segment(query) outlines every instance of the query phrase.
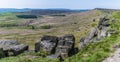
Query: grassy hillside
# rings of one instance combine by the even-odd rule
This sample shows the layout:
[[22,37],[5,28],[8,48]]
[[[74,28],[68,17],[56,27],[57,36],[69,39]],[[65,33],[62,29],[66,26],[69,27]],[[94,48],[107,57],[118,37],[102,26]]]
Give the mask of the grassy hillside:
[[[44,35],[52,35],[61,36],[65,34],[74,34],[76,38],[76,47],[79,41],[81,36],[82,37],[85,36],[88,32],[89,30],[90,32],[90,28],[93,28],[96,24],[97,26],[98,20],[101,16],[102,15],[100,11],[95,10],[91,11],[79,13],[65,14],[67,15],[63,17],[47,16],[39,17],[36,19],[25,19],[17,18],[13,12],[13,14],[9,13],[1,15],[0,18],[3,20],[0,20],[1,24],[0,25],[12,25],[14,26],[5,27],[0,27],[0,39],[10,39],[17,40],[22,43],[30,45],[30,49],[33,49],[34,47],[35,42],[39,41],[41,36]],[[15,26],[13,25],[15,24],[19,24],[23,23],[23,24],[28,21],[31,21],[29,20],[33,20],[32,27],[33,25],[35,29],[31,29],[31,26],[25,26],[27,25],[22,26],[18,27],[20,26]],[[96,21],[93,21],[93,19],[96,19]],[[12,19],[9,19],[10,18]]]
[[[52,35],[61,36],[65,34],[74,34],[76,38],[76,48],[80,39],[80,37],[86,36],[90,30],[92,28],[96,26],[99,20],[97,20],[97,19],[102,16],[102,13],[99,11],[94,10],[96,11],[92,11],[80,13],[76,13],[68,15],[64,17],[54,17],[48,16],[41,19],[40,23],[34,24],[39,27],[41,26],[45,26],[48,25],[53,26],[52,28],[48,29],[37,29],[33,30],[29,29],[24,29],[14,28],[10,30],[16,32],[16,33],[11,32],[2,34],[0,36],[1,39],[14,39],[20,41],[22,43],[31,45],[30,46],[30,48],[34,48],[34,43],[39,40],[41,36],[45,34]],[[118,44],[120,44],[120,34],[119,36],[120,28],[120,23],[119,25],[120,19],[120,12],[116,12],[112,14],[111,18],[115,18],[117,20],[111,25],[111,29],[115,29],[117,32],[118,33],[111,36],[112,37],[107,37],[102,40],[100,41],[102,42],[92,43],[80,51],[79,52],[79,53],[73,56],[66,59],[65,62],[100,62],[106,58],[111,54],[109,53],[113,53],[115,49],[111,47],[113,46],[117,43]],[[54,59],[54,60],[42,57],[41,58],[41,53],[25,53],[15,57],[10,57],[1,59],[0,62],[49,62],[59,62],[59,60],[58,59]],[[10,29],[2,28],[1,31],[3,30],[6,31]],[[97,21],[94,21],[92,20],[96,18],[97,18],[96,20]],[[32,34],[28,34],[28,32],[30,33]]]
[[119,44],[120,46],[120,23],[119,25],[120,21],[120,12],[114,12],[111,17],[116,19],[116,20],[113,24],[112,22],[111,29],[117,30],[115,31],[118,32],[110,37],[107,37],[102,40],[100,41],[102,42],[95,43],[91,43],[91,44],[87,46],[77,54],[65,60],[67,61],[64,62],[70,62],[68,61],[73,62],[102,62],[102,60],[103,60],[109,56],[111,56],[109,55],[115,51],[115,50],[116,49],[112,48],[115,44]]

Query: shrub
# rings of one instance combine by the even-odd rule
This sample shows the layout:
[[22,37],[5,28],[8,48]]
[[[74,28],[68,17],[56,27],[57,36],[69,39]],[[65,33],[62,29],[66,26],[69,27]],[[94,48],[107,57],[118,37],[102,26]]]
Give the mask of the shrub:
[[0,27],[14,27],[19,25],[15,23],[0,23]]
[[94,27],[98,25],[96,23],[92,23],[91,26]]
[[37,18],[37,16],[35,15],[17,15],[18,18]]
[[45,25],[40,27],[42,28],[40,29],[49,29],[53,27],[50,25]]

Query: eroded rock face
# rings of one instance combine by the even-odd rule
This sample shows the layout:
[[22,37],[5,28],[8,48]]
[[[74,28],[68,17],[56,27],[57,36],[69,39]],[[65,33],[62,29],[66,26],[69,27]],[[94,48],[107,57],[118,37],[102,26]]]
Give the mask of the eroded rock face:
[[103,18],[101,18],[98,25],[97,30],[98,34],[97,32],[97,36],[96,39],[98,39],[94,41],[94,42],[98,41],[107,36],[107,32],[109,28],[110,24],[109,25],[110,19],[105,17]]
[[66,35],[61,37],[51,36],[43,36],[41,39],[41,41],[35,44],[35,48],[36,52],[41,51],[51,52],[52,55],[46,56],[49,58],[56,58],[61,57],[59,58],[63,59],[73,54],[74,52],[75,49],[75,51],[76,53],[76,49],[75,48],[74,50],[75,39],[74,35],[70,34],[68,34]]
[[91,41],[90,41],[93,37],[94,39],[95,34],[96,36],[97,30],[95,27],[94,29],[92,29],[90,33],[89,32],[88,37],[87,35],[84,41],[84,45],[88,45]]
[[58,37],[54,36],[52,36],[44,35],[41,39],[41,41],[36,43],[35,46],[35,50],[36,52],[41,51],[50,52],[51,53],[55,53],[55,49],[57,45],[58,41]]
[[84,40],[82,39],[80,40],[79,49],[81,49],[85,46],[89,44],[91,42],[97,42],[101,40],[102,39],[107,36],[112,36],[110,35],[114,33],[114,31],[108,31],[110,26],[110,22],[109,24],[110,20],[112,22],[110,19],[105,16],[106,17],[100,18],[100,20],[97,27],[91,30],[89,34],[86,36]]
[[18,42],[14,40],[0,40],[0,48],[4,48],[3,49],[5,56],[17,55],[27,50],[28,50],[28,46],[26,45],[21,44]]
[[79,46],[79,50],[80,50],[85,46],[84,39],[85,41],[85,37],[82,37],[80,40]]
[[14,52],[13,53],[14,56],[15,54],[15,56],[19,54],[24,52],[24,51],[28,50],[28,46],[27,45],[19,44],[21,45],[10,46],[10,51]]
[[0,40],[0,45],[1,47],[4,46],[17,45],[21,44],[17,42],[18,41],[12,40]]
[[108,30],[107,36],[109,37],[113,34],[118,33],[114,30],[110,30],[109,32]]
[[59,54],[59,57],[63,59],[73,54],[74,50],[73,52],[74,49],[75,39],[74,35],[68,34],[66,35],[59,39],[59,40],[56,50],[56,55]]

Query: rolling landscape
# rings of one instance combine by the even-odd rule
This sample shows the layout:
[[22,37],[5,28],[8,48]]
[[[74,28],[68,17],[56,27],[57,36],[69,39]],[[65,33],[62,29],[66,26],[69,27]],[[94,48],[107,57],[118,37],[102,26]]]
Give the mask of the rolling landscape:
[[[104,12],[104,10],[94,9],[93,10],[79,11],[78,12],[74,11],[70,11],[66,12],[66,10],[62,10],[63,13],[62,13],[58,11],[58,12],[59,13],[54,13],[54,11],[51,15],[49,9],[48,11],[48,15],[46,15],[47,13],[46,11],[44,15],[42,12],[42,15],[37,13],[37,14],[30,12],[32,13],[28,13],[31,11],[25,12],[11,12],[1,13],[0,18],[0,39],[15,40],[16,40],[23,44],[29,45],[29,51],[33,51],[35,47],[35,43],[40,41],[40,40],[43,35],[47,35],[58,36],[58,37],[62,36],[66,34],[74,34],[76,40],[75,41],[75,47],[78,48],[80,40],[80,38],[87,36],[87,35],[91,30],[92,28],[97,27],[98,23],[99,23],[99,19],[106,15],[110,15],[108,16],[112,17],[112,13],[117,12],[115,11],[109,11],[113,9],[105,10],[109,12]],[[106,58],[103,58],[108,56],[106,53],[106,49],[103,48],[107,48],[107,52],[111,53],[110,52],[109,50],[110,46],[107,46],[107,45],[111,44],[110,45],[112,44],[110,43],[107,44],[107,42],[105,43],[105,42],[103,39],[103,41],[93,44],[89,45],[86,50],[81,50],[76,54],[70,57],[66,58],[66,61],[69,62],[68,60],[75,59],[72,62],[76,61],[81,62],[83,61],[88,62],[90,60],[92,62],[97,61],[101,61],[101,60]],[[16,62],[23,61],[28,62],[30,61],[35,62],[39,61],[43,62],[43,59],[41,58],[44,58],[44,62],[51,61],[51,62],[56,61],[54,62],[58,61],[57,59],[55,60],[49,59],[42,57],[41,53],[27,52],[29,53],[23,53],[19,55],[14,57],[2,58],[0,61],[5,62]],[[84,54],[86,55],[87,53],[91,54],[95,52],[99,52],[95,54],[101,55],[100,56],[95,56],[95,57],[91,55],[89,56],[84,56],[90,58],[92,59],[85,59],[83,58],[79,59],[80,56],[81,58],[83,53]],[[93,50],[89,48],[96,46],[95,45],[98,44],[98,47],[97,46],[95,48],[100,48],[99,46],[100,44],[103,49],[100,51],[91,51]],[[102,44],[105,44],[106,46],[107,47],[103,46]],[[31,58],[34,57],[34,58],[32,61]],[[32,11],[36,11],[36,10],[30,10]],[[22,17],[17,17],[21,15]],[[109,38],[107,39],[106,37],[106,40],[109,40]],[[96,58],[100,58],[98,59],[96,61]],[[37,10],[37,12],[39,12],[39,10]],[[57,12],[57,10],[53,10],[55,11]],[[105,54],[107,55],[104,56],[104,54]],[[112,12],[111,13],[107,13],[110,12]],[[27,59],[22,59],[25,58]],[[90,51],[87,51],[88,50]],[[83,51],[85,52],[82,52]],[[102,56],[103,54],[103,57]],[[35,60],[37,61],[34,61]]]
[[[66,3],[64,6],[63,1],[59,1],[59,3],[55,1],[53,2],[41,1],[44,3],[36,2],[30,3],[26,0],[27,1],[15,1],[18,2],[22,3],[17,6],[17,4],[13,5],[9,3],[7,3],[8,5],[7,7],[3,5],[6,5],[1,3],[0,10],[0,62],[119,62],[120,60],[120,9],[116,8],[111,9],[112,5],[109,9],[106,4],[104,7],[96,5],[97,6],[92,7],[92,3],[89,7],[87,4],[87,7],[83,5],[84,9],[81,9],[78,6],[78,2],[77,1],[75,5],[71,5],[72,1],[68,3],[67,2],[69,1],[65,1]],[[24,4],[34,4],[29,7],[29,6]],[[9,4],[13,6],[9,7]],[[57,5],[55,7],[54,3],[55,4]],[[71,9],[66,9],[66,8],[70,8]],[[89,8],[90,9],[85,9],[85,8]],[[45,4],[42,6],[40,5]],[[60,7],[58,6],[61,5]],[[38,8],[36,7],[39,6]]]

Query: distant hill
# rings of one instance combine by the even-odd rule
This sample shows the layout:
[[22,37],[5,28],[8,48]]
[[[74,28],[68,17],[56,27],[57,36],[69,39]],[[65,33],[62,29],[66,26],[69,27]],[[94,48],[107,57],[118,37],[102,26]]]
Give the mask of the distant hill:
[[23,12],[31,10],[29,9],[21,9],[9,8],[0,8],[0,13],[13,12]]
[[[29,14],[34,14],[34,15],[51,15],[51,14],[61,14],[62,13],[84,12],[89,10],[70,10],[70,9],[34,9],[27,12],[27,13],[29,13]],[[25,13],[26,13],[26,12]]]
[[115,11],[118,11],[120,9],[113,9],[101,8],[95,8],[95,10],[99,10],[105,13],[111,13]]
[[43,15],[50,14],[54,14],[65,13],[78,12],[82,12],[87,11],[89,10],[77,10],[63,9],[35,9],[27,8],[23,9],[9,8],[0,8],[0,13],[13,12],[17,12],[31,14],[36,14]]

